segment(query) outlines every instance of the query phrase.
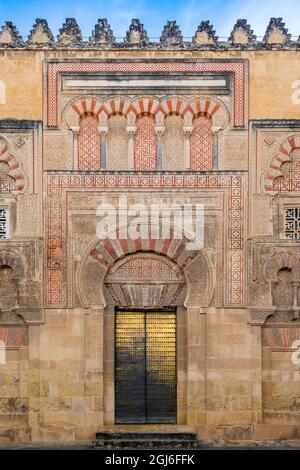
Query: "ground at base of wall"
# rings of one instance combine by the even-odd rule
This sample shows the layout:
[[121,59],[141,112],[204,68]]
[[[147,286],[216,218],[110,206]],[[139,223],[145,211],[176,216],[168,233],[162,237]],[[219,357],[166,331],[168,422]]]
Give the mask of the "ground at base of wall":
[[[299,441],[281,442],[273,442],[269,441],[263,442],[244,442],[238,443],[234,442],[225,444],[223,443],[200,445],[198,449],[188,449],[194,452],[204,450],[300,450],[300,439]],[[83,442],[85,443],[69,444],[68,443],[54,444],[37,443],[31,444],[10,444],[0,445],[0,450],[55,450],[96,450],[100,451],[121,450],[130,450],[136,451],[143,450],[142,448],[137,449],[125,448],[120,449],[118,448],[107,448],[103,449],[94,447],[89,443]],[[169,450],[161,448],[158,450]],[[154,446],[151,450],[155,450]],[[145,450],[150,451],[150,449],[145,449]]]

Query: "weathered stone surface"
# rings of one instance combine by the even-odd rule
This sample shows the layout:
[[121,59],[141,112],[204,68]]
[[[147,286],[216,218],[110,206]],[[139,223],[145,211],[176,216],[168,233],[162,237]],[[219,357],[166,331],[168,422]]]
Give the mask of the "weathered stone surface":
[[216,45],[219,38],[215,35],[215,31],[209,21],[202,21],[198,27],[196,32],[193,38],[193,42],[196,44],[203,45]]
[[247,24],[247,20],[243,19],[238,19],[232,31],[228,40],[234,45],[245,45],[252,44],[256,41],[256,37],[251,29],[250,25]]
[[107,19],[98,19],[98,21],[96,25],[95,24],[95,28],[92,32],[92,36],[90,38],[90,42],[104,46],[110,46],[114,45],[116,41],[111,28],[107,21]]
[[15,47],[19,47],[23,46],[23,40],[20,34],[17,29],[13,24],[12,22],[8,21],[6,21],[4,26],[2,26],[2,30],[0,33],[0,46],[4,47],[7,46]]
[[263,40],[268,44],[285,44],[289,42],[292,35],[288,34],[288,30],[284,27],[285,23],[282,22],[282,18],[271,18],[268,26]]
[[82,41],[82,34],[80,29],[75,18],[66,18],[66,22],[64,23],[62,28],[59,29],[60,34],[58,35],[57,39],[60,44],[65,45],[80,45]]
[[178,24],[177,26],[176,21],[168,21],[166,25],[165,24],[164,29],[161,35],[160,40],[161,45],[165,47],[171,46],[179,46],[183,44],[183,37],[180,30]]
[[31,29],[30,34],[28,37],[28,43],[31,44],[36,44],[40,45],[45,44],[49,45],[53,44],[54,40],[54,38],[46,20],[44,19],[37,18],[32,30]]
[[139,19],[133,19],[130,26],[128,32],[127,30],[126,36],[124,40],[124,43],[129,46],[139,45],[141,46],[145,46],[149,41],[147,33],[140,21]]

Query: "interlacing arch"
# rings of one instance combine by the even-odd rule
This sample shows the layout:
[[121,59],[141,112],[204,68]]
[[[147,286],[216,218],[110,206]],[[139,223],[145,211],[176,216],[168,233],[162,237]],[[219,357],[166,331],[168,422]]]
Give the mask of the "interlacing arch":
[[3,266],[8,266],[13,269],[13,279],[16,280],[20,280],[24,278],[25,272],[24,264],[20,256],[16,253],[12,251],[5,250],[1,250],[3,251],[0,251],[0,267]]
[[212,120],[212,129],[216,131],[224,128],[229,123],[229,114],[224,103],[213,97],[205,96],[188,100],[179,96],[172,96],[164,98],[160,101],[153,97],[137,97],[132,100],[128,97],[124,96],[111,97],[103,101],[103,102],[96,97],[90,96],[75,99],[71,104],[66,106],[64,113],[64,120],[69,128],[78,126],[80,118],[84,113],[90,113],[99,117],[100,125],[106,125],[109,117],[115,114],[123,114],[127,119],[129,125],[134,125],[137,116],[146,113],[155,117],[156,125],[163,125],[164,118],[170,114],[177,114],[183,117],[185,126],[192,126],[195,115],[204,114]]
[[15,183],[14,188],[12,192],[22,192],[25,190],[26,182],[26,178],[21,166],[21,164],[17,158],[17,157],[12,154],[9,150],[9,146],[7,142],[0,136],[0,162],[3,162],[7,164],[9,169],[7,175],[13,179]]
[[288,269],[299,272],[300,261],[298,255],[291,250],[287,250],[283,251],[279,251],[273,254],[266,260],[264,268],[264,272],[265,278],[269,281],[277,281],[277,274],[279,270],[284,269]]
[[188,246],[189,240],[184,235],[181,237],[175,236],[174,229],[170,229],[170,237],[163,239],[152,238],[151,233],[148,233],[148,237],[130,240],[119,237],[121,228],[119,226],[116,238],[106,238],[103,240],[95,240],[88,246],[76,273],[78,289],[78,294],[83,305],[95,304],[94,305],[105,303],[103,292],[98,286],[104,286],[104,280],[107,273],[113,264],[126,256],[135,254],[142,257],[152,256],[150,254],[163,255],[172,262],[176,264],[177,268],[185,275],[187,283],[187,291],[185,304],[189,302],[200,304],[204,306],[209,304],[214,288],[211,266],[205,250],[200,249],[196,246],[192,248]]
[[102,102],[97,97],[89,96],[77,98],[72,101],[68,103],[63,112],[63,121],[70,129],[78,131],[80,126],[80,121],[83,116],[88,115],[92,115],[98,117],[100,113],[100,109]]
[[290,156],[291,152],[297,148],[300,148],[300,137],[296,136],[291,136],[286,138],[283,142],[278,148],[276,154],[272,158],[270,162],[269,167],[266,173],[265,173],[263,182],[265,191],[274,191],[274,180],[279,177],[283,176],[281,169],[280,169],[283,163],[292,161]]
[[99,112],[99,116],[101,123],[106,124],[109,117],[118,114],[123,115],[127,118],[129,113],[132,112],[130,108],[131,106],[131,101],[128,97],[122,96],[117,97],[113,97],[107,99],[101,104]]

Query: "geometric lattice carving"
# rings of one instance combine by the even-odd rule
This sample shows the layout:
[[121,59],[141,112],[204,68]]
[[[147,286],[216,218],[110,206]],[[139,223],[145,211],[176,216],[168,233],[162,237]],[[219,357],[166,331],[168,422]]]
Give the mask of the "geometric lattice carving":
[[[74,171],[69,174],[48,175],[48,199],[47,210],[48,228],[47,232],[48,238],[47,291],[47,302],[51,305],[65,304],[66,293],[64,285],[64,273],[60,255],[61,248],[65,247],[63,202],[66,196],[66,191],[72,191],[80,189],[93,190],[117,189],[119,191],[126,192],[131,189],[138,190],[173,190],[177,191],[194,190],[210,190],[225,189],[230,196],[228,200],[228,224],[229,228],[227,242],[228,255],[226,261],[228,268],[226,303],[230,305],[244,305],[244,282],[245,278],[244,267],[244,236],[243,232],[244,222],[243,188],[244,182],[240,175],[231,176],[226,174],[212,175],[189,174],[185,176],[177,174],[162,174],[155,172],[146,175],[138,174],[134,175],[120,174],[111,175],[101,172],[96,172],[87,176]],[[134,240],[130,245],[123,240],[124,254],[144,250],[148,250],[165,254],[173,259],[184,270],[188,270],[189,265],[199,253],[200,250],[185,252],[185,243],[179,243],[174,254],[172,239],[166,241],[161,245],[160,240],[152,240],[150,233],[141,245],[141,239]],[[119,240],[106,240],[102,243],[108,246],[98,253],[96,249],[91,251],[91,256],[98,261],[100,266],[105,270],[109,267],[112,258],[116,260],[120,251],[120,245]],[[157,250],[152,246],[158,244]],[[113,243],[117,244],[114,248]]]
[[[264,176],[264,187],[265,191],[283,192],[286,191],[297,191],[300,189],[299,184],[300,137],[296,135],[292,135],[287,138],[280,144],[270,162],[267,170]],[[285,163],[292,163],[292,165],[288,165]]]
[[213,136],[211,129],[211,121],[204,117],[200,117],[194,120],[194,129],[191,136],[191,149],[190,168],[193,170],[202,170],[204,171],[213,169],[213,157],[214,153]]
[[298,240],[300,240],[300,207],[296,208],[286,208],[285,211],[285,237],[289,239]]
[[155,130],[155,120],[153,116],[147,115],[142,115],[137,118],[136,123],[136,128],[134,156],[134,169],[139,171],[152,170],[156,170],[157,160],[157,138]]
[[113,304],[121,306],[161,306],[167,305],[172,306],[184,305],[184,301],[186,296],[186,280],[181,270],[178,265],[163,257],[147,253],[139,253],[129,257],[129,261],[123,259],[120,266],[118,261],[112,267],[106,278],[105,284],[107,297]]
[[[93,62],[88,61],[82,62],[78,62],[53,60],[47,63],[47,124],[51,127],[55,127],[59,125],[57,99],[59,91],[58,87],[59,79],[59,75],[67,73],[107,73],[121,72],[126,74],[136,73],[142,76],[145,73],[176,73],[216,73],[232,73],[234,81],[234,85],[233,122],[234,126],[244,126],[245,120],[246,103],[245,86],[245,64],[243,61],[229,62],[200,62],[196,60],[193,62],[159,62],[155,61],[144,62],[138,61],[130,63],[119,60],[115,62],[101,62],[95,59]],[[196,111],[198,113],[203,111],[212,116],[213,126],[224,128],[228,120],[227,112],[225,106],[216,100],[210,97],[210,99],[199,100],[201,109]],[[218,103],[221,114],[225,116],[225,122],[221,118],[221,124],[214,124],[214,117],[220,113],[217,111]],[[151,110],[145,109],[141,110],[139,114],[146,111],[155,115],[155,105]],[[206,109],[211,107],[211,112]],[[146,100],[135,100],[137,102]],[[92,111],[97,114],[96,110]],[[203,107],[201,103],[203,100]]]
[[0,194],[10,193],[13,191],[15,191],[15,182],[10,176],[6,175],[0,175]]
[[0,211],[0,239],[3,239],[7,238],[8,234],[8,210],[2,209]]
[[19,162],[17,158],[9,152],[9,147],[6,141],[0,136],[0,180],[2,180],[2,183],[0,183],[1,188],[0,192],[20,191],[24,191],[26,182],[26,179]]
[[83,170],[99,170],[101,166],[101,147],[100,136],[98,130],[98,119],[94,116],[89,114],[81,118],[80,125],[80,131],[78,135],[78,169]]
[[10,192],[15,190],[15,180],[11,177],[9,175],[10,169],[9,164],[3,161],[0,161],[0,194],[5,193],[10,193]]
[[144,257],[136,257],[125,263],[120,266],[115,272],[114,276],[119,279],[131,278],[136,279],[147,278],[151,280],[166,279],[178,280],[179,277],[181,277],[180,271],[178,266],[171,266],[167,264],[162,260],[156,258]]
[[291,151],[290,155],[291,161],[284,162],[280,167],[280,171],[282,176],[274,179],[273,186],[273,190],[277,192],[285,192],[300,191],[300,148],[296,148]]

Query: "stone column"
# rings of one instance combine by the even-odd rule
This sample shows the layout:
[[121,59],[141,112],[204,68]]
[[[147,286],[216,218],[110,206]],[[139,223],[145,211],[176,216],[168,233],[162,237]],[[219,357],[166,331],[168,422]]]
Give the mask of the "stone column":
[[73,170],[77,170],[78,168],[78,135],[80,130],[80,126],[72,126],[71,129],[73,132]]
[[155,126],[155,130],[157,137],[157,170],[162,170],[163,168],[163,136],[165,129],[165,127],[163,126]]
[[187,307],[187,425],[205,424],[206,420],[206,357],[207,353],[206,340],[206,316],[201,306],[196,304],[189,304]]
[[136,130],[136,127],[134,126],[127,126],[126,129],[129,138],[128,147],[128,169],[130,170],[134,170],[134,138]]
[[97,305],[85,310],[85,361],[84,394],[84,433],[88,439],[103,425],[103,412],[104,408],[103,397],[103,359],[104,355],[103,340],[104,336],[103,331],[104,324],[103,320],[104,310],[104,305]]
[[184,143],[184,168],[185,170],[189,170],[190,168],[190,162],[191,142],[191,136],[193,129],[193,127],[183,127],[184,135],[185,136]]
[[100,165],[100,169],[107,169],[107,139],[108,127],[106,126],[98,126],[98,130],[100,135],[101,145],[101,152]]

